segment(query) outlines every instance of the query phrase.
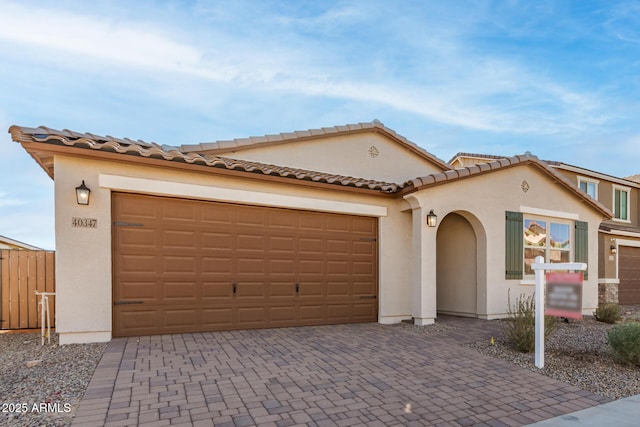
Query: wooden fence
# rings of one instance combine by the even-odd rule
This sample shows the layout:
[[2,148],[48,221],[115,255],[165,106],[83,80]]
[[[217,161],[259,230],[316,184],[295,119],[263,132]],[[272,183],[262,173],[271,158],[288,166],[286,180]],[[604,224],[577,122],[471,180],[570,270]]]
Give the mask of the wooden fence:
[[[35,294],[36,290],[40,292],[55,292],[55,252],[49,251],[7,250],[0,250],[0,329],[24,329],[37,328],[41,327],[38,300]],[[55,325],[55,297],[49,297],[51,325]]]

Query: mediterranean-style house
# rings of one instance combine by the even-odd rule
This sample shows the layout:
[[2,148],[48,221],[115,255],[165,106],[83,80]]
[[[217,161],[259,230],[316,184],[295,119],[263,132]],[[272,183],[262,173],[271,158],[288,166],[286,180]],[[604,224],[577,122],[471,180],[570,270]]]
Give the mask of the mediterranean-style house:
[[[602,222],[599,227],[598,240],[599,254],[598,258],[599,270],[598,280],[600,291],[600,302],[627,304],[640,304],[640,175],[620,178],[565,163],[554,161],[544,161],[551,167],[566,177],[577,187],[594,199],[599,201],[613,213],[612,218]],[[471,165],[493,161],[505,158],[500,156],[468,153],[458,153],[448,162],[455,168],[461,168]]]
[[171,333],[377,321],[386,325],[412,319],[418,325],[432,324],[440,313],[491,319],[507,316],[509,295],[533,292],[532,259],[539,254],[551,262],[575,261],[588,263],[583,288],[583,314],[591,314],[597,306],[599,279],[608,268],[599,263],[600,225],[615,216],[605,204],[584,192],[559,168],[528,153],[454,168],[377,121],[366,123],[191,145],[173,146],[46,128],[10,127],[12,135],[55,182],[56,281],[56,328],[62,344],[109,340],[113,337]]

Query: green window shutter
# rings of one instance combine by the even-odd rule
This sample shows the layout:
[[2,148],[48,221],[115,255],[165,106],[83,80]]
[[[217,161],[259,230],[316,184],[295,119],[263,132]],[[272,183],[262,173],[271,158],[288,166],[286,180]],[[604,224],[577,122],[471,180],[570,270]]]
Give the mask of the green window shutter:
[[[588,223],[581,221],[575,221],[575,262],[588,263]],[[588,279],[588,270],[584,272],[584,279]]]
[[523,214],[520,212],[514,212],[506,211],[506,231],[505,254],[505,265],[506,279],[523,279],[523,274]]

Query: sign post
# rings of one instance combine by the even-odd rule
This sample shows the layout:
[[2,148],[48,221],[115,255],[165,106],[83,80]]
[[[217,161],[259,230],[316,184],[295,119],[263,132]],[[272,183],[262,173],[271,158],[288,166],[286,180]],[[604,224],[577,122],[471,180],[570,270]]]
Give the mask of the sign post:
[[[535,366],[540,369],[544,368],[544,341],[545,327],[544,323],[545,307],[545,286],[546,282],[545,271],[564,270],[584,271],[588,268],[586,263],[545,263],[544,257],[538,255],[531,267],[535,273]],[[559,305],[550,310],[550,314],[555,315],[560,315],[564,317],[572,317],[581,318],[581,311],[582,307],[581,298],[577,301],[568,290],[563,288],[554,294],[555,296],[553,300],[555,304]],[[577,283],[570,278],[565,273],[559,281],[553,281],[555,285],[561,284],[566,284],[574,287]],[[579,317],[576,313],[575,307],[578,307]],[[579,273],[580,283],[582,279],[582,273]]]

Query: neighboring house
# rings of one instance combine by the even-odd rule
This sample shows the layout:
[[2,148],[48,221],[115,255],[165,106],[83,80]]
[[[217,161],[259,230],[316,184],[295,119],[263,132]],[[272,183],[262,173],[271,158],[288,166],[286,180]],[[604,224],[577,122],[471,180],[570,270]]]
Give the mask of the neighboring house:
[[[569,179],[572,184],[605,206],[613,213],[612,218],[603,221],[599,226],[598,242],[599,250],[599,274],[600,302],[612,302],[624,304],[640,304],[640,174],[624,178],[620,178],[565,163],[554,161],[545,161],[548,165]],[[484,163],[503,157],[490,155],[467,153],[459,153],[449,162],[454,168],[464,165]]]
[[[377,321],[386,325],[410,319],[421,326],[435,322],[438,312],[492,319],[507,316],[507,298],[533,292],[532,256],[540,254],[553,261],[587,262],[590,267],[584,285],[583,313],[590,314],[598,305],[598,226],[613,216],[610,210],[549,165],[529,154],[456,169],[377,121],[365,123],[194,145],[172,146],[45,128],[10,127],[10,132],[55,182],[57,315],[56,327],[61,343],[105,341],[117,336]],[[76,199],[76,190],[83,182],[91,191],[89,199]],[[549,230],[553,239],[541,239],[542,230]]]
[[44,249],[37,247],[0,235],[0,249],[8,249],[27,250],[40,251]]

